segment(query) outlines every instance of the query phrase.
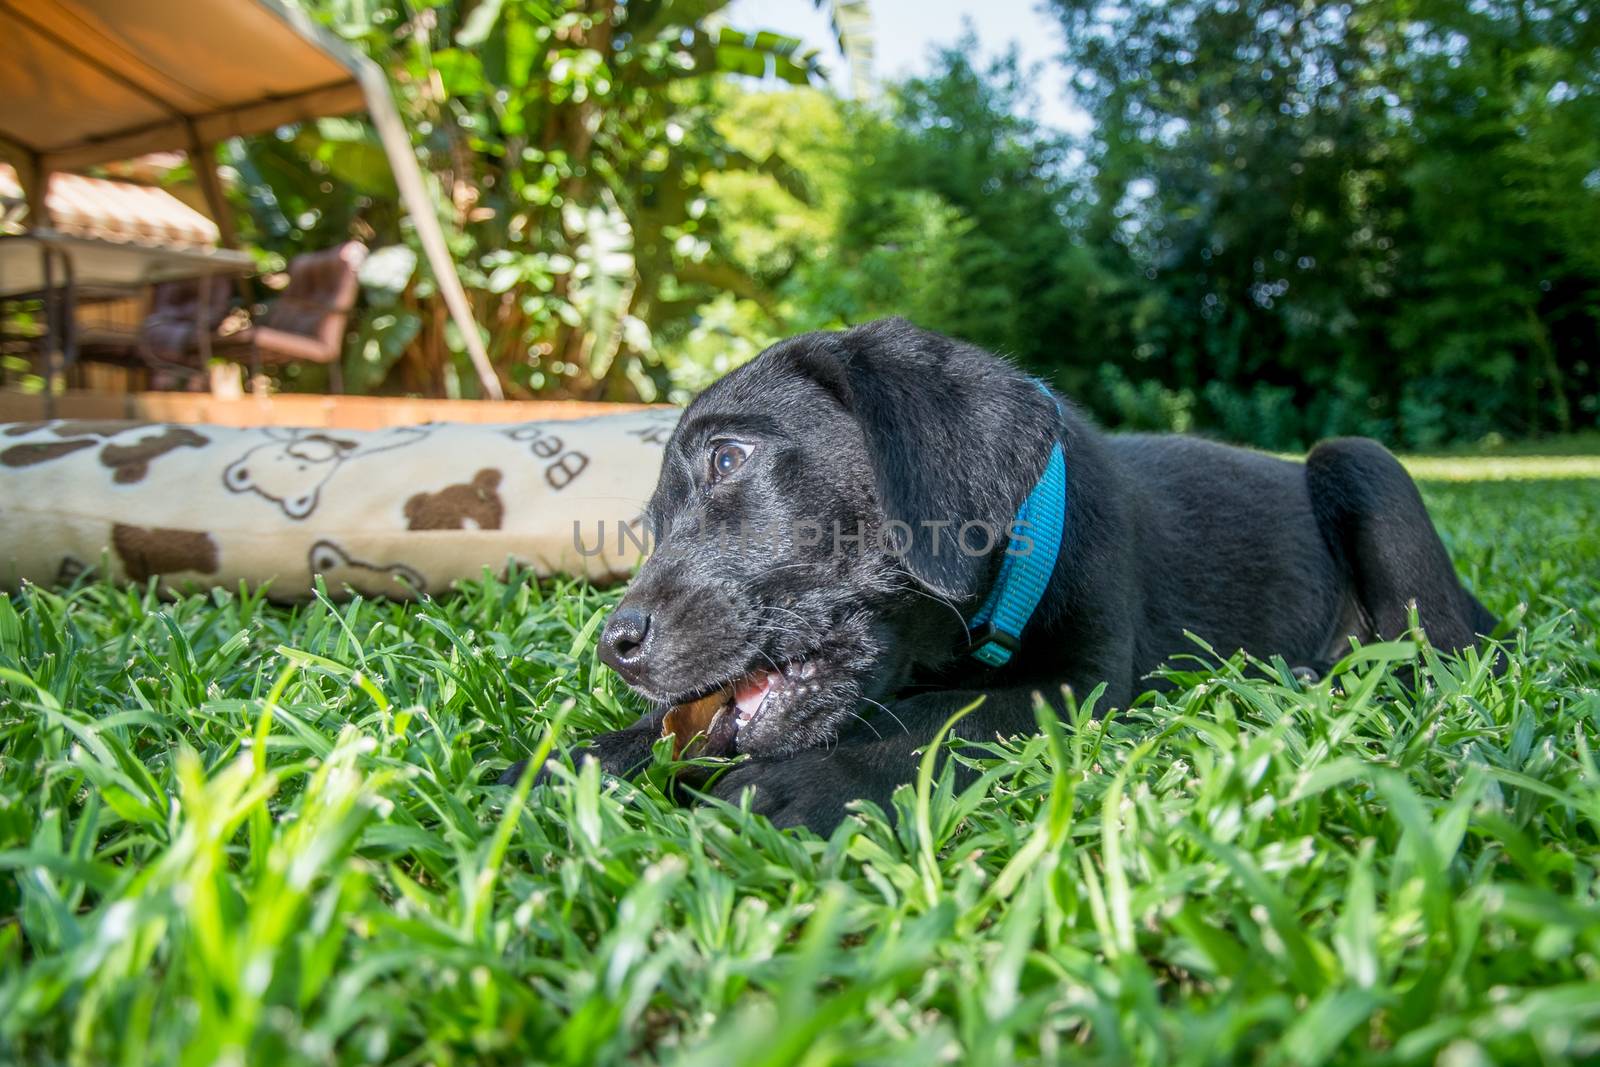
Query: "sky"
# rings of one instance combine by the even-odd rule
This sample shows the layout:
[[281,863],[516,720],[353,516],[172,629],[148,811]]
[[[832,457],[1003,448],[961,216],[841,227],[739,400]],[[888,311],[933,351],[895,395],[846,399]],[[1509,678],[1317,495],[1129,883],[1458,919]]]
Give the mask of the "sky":
[[[887,81],[927,71],[933,47],[953,43],[963,35],[963,20],[970,20],[983,55],[992,58],[1016,43],[1024,68],[1042,64],[1037,91],[1040,120],[1062,131],[1080,133],[1088,128],[1089,116],[1069,102],[1064,74],[1057,60],[1062,50],[1061,33],[1054,18],[1038,10],[1038,0],[872,0],[876,42],[875,79]],[[742,30],[770,29],[798,37],[821,52],[833,84],[846,90],[846,73],[825,12],[818,10],[812,0],[735,0],[726,11],[727,23]]]

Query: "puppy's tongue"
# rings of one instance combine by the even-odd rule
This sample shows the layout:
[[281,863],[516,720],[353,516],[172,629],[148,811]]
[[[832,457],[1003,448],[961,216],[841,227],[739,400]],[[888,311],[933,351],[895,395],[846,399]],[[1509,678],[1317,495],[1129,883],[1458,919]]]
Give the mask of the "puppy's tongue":
[[763,669],[753,672],[736,683],[734,690],[734,700],[741,719],[747,719],[755,714],[761,707],[770,689],[779,676],[776,671]]

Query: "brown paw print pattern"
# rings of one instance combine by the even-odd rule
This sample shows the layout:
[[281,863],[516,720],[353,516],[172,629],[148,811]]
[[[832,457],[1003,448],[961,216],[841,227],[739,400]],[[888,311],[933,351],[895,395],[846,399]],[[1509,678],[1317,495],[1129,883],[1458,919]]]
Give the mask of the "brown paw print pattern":
[[0,465],[16,468],[28,467],[62,458],[85,449],[100,447],[100,463],[113,471],[113,481],[119,484],[135,484],[145,479],[154,460],[180,448],[201,448],[210,440],[194,430],[179,426],[153,426],[149,423],[125,421],[64,420],[56,423],[21,424],[7,428],[6,436],[31,436],[46,429],[55,440],[29,441],[13,445],[0,452]]
[[117,523],[112,526],[112,545],[129,579],[140,583],[154,576],[169,576],[186,573],[215,574],[219,568],[217,545],[210,534],[202,531],[143,527]]
[[410,597],[426,592],[426,582],[418,571],[402,563],[380,564],[355,558],[345,549],[333,541],[324,539],[313,543],[307,560],[312,578],[320,575],[332,591],[348,587],[365,596]]
[[58,459],[86,448],[95,447],[99,442],[92,439],[28,442],[11,446],[0,452],[0,465],[16,468],[28,467]]
[[150,464],[158,458],[180,448],[200,448],[209,443],[208,438],[187,428],[170,426],[153,435],[141,437],[126,445],[119,441],[108,442],[99,455],[100,463],[114,471],[113,480],[119,484],[133,484],[141,481],[148,475]]
[[504,506],[498,492],[503,476],[498,469],[487,468],[477,471],[471,482],[451,485],[435,493],[418,493],[407,500],[403,508],[408,531],[461,529],[499,530],[504,517]]
[[0,590],[21,580],[69,584],[97,573],[121,582],[271,582],[271,595],[282,600],[307,596],[321,574],[330,593],[414,597],[425,588],[430,596],[519,560],[519,568],[541,574],[574,573],[609,582],[625,575],[648,542],[636,507],[648,496],[677,415],[664,410],[522,424],[402,426],[379,430],[181,425],[162,420],[57,419],[0,425]]

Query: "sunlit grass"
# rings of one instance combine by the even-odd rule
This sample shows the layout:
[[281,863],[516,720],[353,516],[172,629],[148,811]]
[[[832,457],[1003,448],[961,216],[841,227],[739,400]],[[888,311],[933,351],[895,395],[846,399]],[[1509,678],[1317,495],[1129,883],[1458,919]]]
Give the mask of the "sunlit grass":
[[1431,481],[1465,482],[1470,481],[1508,481],[1587,479],[1600,478],[1600,454],[1559,456],[1530,454],[1464,457],[1442,456],[1403,456],[1403,463],[1416,479]]
[[[1407,642],[1366,649],[1324,685],[1245,676],[1235,664],[1184,664],[1177,691],[987,751],[981,784],[959,796],[939,777],[901,794],[896,828],[865,812],[826,840],[780,833],[732,808],[682,808],[662,795],[663,767],[635,785],[589,773],[533,792],[489,785],[510,760],[534,753],[554,725],[573,736],[628,721],[635,707],[593,655],[595,625],[615,594],[564,584],[482,581],[441,602],[273,605],[225,591],[171,601],[99,584],[0,600],[0,1060],[31,1063],[590,1063],[641,1059],[714,1065],[1084,1059],[1099,1062],[1588,1062],[1600,1055],[1600,478],[1535,471],[1541,480],[1431,480],[1497,466],[1429,459],[1424,491],[1466,576],[1507,625],[1510,671],[1497,679],[1477,657],[1442,662]],[[1408,692],[1393,669],[1416,661],[1424,684]]]

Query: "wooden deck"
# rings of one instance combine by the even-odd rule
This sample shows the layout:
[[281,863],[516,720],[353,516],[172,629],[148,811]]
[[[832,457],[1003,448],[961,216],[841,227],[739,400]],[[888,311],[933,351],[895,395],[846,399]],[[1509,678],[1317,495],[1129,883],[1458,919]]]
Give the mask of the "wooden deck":
[[[430,422],[499,423],[571,419],[640,409],[651,405],[561,401],[479,401],[303,394],[222,398],[206,393],[142,392],[117,394],[70,390],[56,399],[56,418],[105,420],[124,419],[185,424],[200,423],[243,427],[277,426],[373,429]],[[44,397],[0,391],[0,423],[40,421],[46,417]]]

